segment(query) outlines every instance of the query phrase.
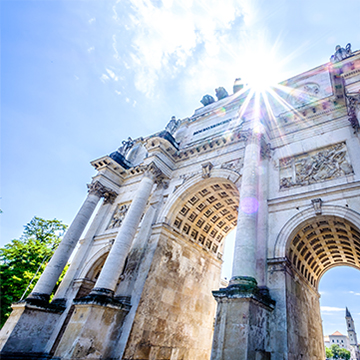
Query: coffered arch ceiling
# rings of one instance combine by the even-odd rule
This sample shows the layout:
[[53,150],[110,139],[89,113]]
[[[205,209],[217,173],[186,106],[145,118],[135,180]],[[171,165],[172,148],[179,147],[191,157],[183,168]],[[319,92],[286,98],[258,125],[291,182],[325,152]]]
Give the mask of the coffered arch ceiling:
[[313,287],[317,289],[321,276],[329,269],[336,266],[343,265],[351,266],[360,269],[360,230],[350,222],[342,218],[334,216],[320,216],[315,218],[312,222],[307,222],[297,233],[292,239],[288,253],[288,257],[293,266]]
[[232,182],[219,178],[219,179],[208,181],[204,181],[193,188],[188,189],[187,196],[182,196],[183,201],[175,205],[171,212],[172,216],[170,222],[174,230],[190,241],[221,258],[224,240],[231,230],[235,228],[237,224],[237,218],[239,199],[239,192],[236,186]]

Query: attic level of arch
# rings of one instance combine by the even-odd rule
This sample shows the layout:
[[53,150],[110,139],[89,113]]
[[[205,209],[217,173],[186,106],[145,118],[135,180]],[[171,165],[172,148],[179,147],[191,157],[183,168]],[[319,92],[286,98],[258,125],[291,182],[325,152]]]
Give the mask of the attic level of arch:
[[[165,151],[171,156],[175,163],[187,160],[193,155],[211,152],[218,148],[246,141],[251,132],[250,130],[242,130],[238,129],[234,131],[230,131],[224,135],[215,137],[210,140],[203,141],[199,144],[179,150],[175,150],[166,140],[155,137],[150,139],[143,140],[143,143],[147,142],[147,150],[152,151],[158,149],[161,151]],[[138,175],[143,173],[146,169],[146,165],[142,164],[134,166],[127,170],[125,169],[114,160],[108,156],[105,156],[91,162],[95,169],[99,170],[107,166],[123,177]],[[262,136],[262,147],[261,151],[263,156],[268,155],[269,151],[269,144],[266,144],[265,138]]]
[[348,265],[360,269],[360,231],[352,224],[344,219],[336,217],[320,217],[311,222],[303,226],[292,239],[288,253],[288,257],[294,269],[313,287],[317,289],[318,283],[321,277],[326,271],[332,267],[340,265]]

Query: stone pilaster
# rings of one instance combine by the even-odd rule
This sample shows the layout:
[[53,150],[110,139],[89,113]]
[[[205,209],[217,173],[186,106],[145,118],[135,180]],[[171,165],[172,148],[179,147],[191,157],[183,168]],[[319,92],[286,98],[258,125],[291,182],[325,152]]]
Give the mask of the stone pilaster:
[[75,247],[89,220],[101,197],[103,197],[108,200],[117,195],[113,191],[107,188],[97,181],[96,181],[88,185],[89,191],[88,195],[61,242],[39,280],[35,286],[32,292],[26,300],[27,302],[40,304],[48,302],[50,295],[56,284]]

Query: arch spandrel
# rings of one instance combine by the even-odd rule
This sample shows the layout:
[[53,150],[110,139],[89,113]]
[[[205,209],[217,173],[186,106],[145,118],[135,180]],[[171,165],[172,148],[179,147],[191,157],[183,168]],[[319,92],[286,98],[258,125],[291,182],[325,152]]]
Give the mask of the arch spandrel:
[[196,176],[188,186],[183,186],[176,191],[166,210],[162,215],[166,219],[166,223],[171,226],[176,233],[194,243],[209,251],[220,258],[225,238],[228,234],[237,224],[237,215],[239,200],[239,190],[233,181],[229,180],[230,176],[224,177],[212,177],[204,179],[200,176]]

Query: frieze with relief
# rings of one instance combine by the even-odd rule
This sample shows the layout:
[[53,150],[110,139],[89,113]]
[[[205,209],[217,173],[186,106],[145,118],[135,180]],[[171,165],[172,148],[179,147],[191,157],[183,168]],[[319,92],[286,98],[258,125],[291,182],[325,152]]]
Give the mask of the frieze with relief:
[[280,189],[309,185],[321,181],[329,180],[343,176],[348,175],[353,173],[345,142],[337,144],[308,153],[281,159],[279,164],[280,170]]
[[130,204],[119,204],[116,209],[109,224],[108,229],[120,227],[120,226],[122,223],[129,208]]
[[319,84],[311,82],[310,82],[296,88],[292,91],[291,92],[287,100],[288,104],[292,105],[293,108],[297,108],[302,107],[317,100],[322,97],[323,97],[321,93]]

